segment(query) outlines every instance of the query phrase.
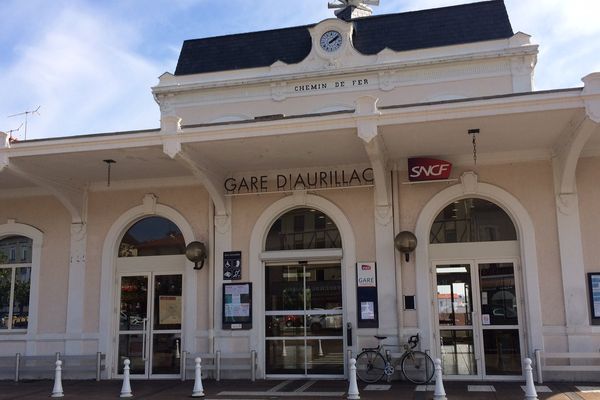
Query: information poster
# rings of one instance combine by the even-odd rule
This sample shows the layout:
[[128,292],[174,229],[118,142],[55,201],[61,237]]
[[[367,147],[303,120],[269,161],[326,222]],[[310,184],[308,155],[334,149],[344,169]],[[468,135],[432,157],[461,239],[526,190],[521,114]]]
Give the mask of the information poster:
[[589,296],[590,300],[591,317],[591,321],[593,325],[600,325],[600,273],[588,273]]
[[233,284],[223,284],[223,329],[251,329],[252,325],[252,283],[237,283]]
[[375,320],[375,313],[374,302],[361,302],[361,319],[364,320]]
[[375,262],[360,262],[356,264],[358,320],[357,322],[358,328],[379,328],[378,317],[378,302],[377,279],[377,270]]
[[168,325],[181,324],[182,306],[181,296],[159,296],[159,325]]

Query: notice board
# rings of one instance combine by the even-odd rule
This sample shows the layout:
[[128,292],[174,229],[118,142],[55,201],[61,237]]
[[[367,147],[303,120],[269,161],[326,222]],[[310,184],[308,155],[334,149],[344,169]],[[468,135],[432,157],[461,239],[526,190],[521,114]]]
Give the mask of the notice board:
[[223,329],[252,329],[252,283],[224,283],[223,288],[222,325]]

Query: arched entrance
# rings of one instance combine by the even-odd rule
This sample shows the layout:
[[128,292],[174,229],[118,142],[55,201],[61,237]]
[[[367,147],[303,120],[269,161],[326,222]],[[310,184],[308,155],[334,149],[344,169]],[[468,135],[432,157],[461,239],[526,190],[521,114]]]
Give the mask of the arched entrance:
[[116,266],[117,280],[117,298],[116,365],[117,375],[123,375],[123,360],[130,359],[130,376],[142,378],[180,377],[180,363],[182,348],[183,306],[183,283],[185,243],[183,235],[177,225],[165,218],[157,216],[148,216],[134,223],[125,233],[120,241]]
[[[425,206],[417,219],[416,234],[420,244],[416,251],[417,297],[419,326],[422,336],[422,348],[430,350],[435,355],[454,365],[446,365],[445,374],[459,378],[489,378],[508,379],[521,376],[520,365],[516,366],[514,360],[543,347],[539,285],[534,227],[529,215],[517,199],[507,192],[493,185],[478,182],[476,173],[468,172],[461,177],[461,184],[452,186],[438,193]],[[460,228],[457,220],[465,220]]]
[[435,276],[433,288],[436,295],[434,306],[434,337],[439,338],[439,352],[445,375],[449,377],[487,378],[499,376],[520,376],[523,339],[523,326],[522,295],[520,277],[516,272],[519,265],[519,244],[514,224],[504,210],[488,200],[472,197],[452,201],[436,216],[430,231],[429,254]]
[[339,230],[328,216],[315,208],[298,208],[286,212],[273,223],[266,237],[265,252],[287,252],[301,250],[305,255],[304,259],[294,260],[272,259],[265,263],[265,317],[266,321],[265,348],[265,370],[268,375],[334,375],[344,376],[344,329],[342,271],[340,260],[323,260],[310,251],[324,249],[341,249],[341,238]]
[[[156,283],[154,276],[162,274],[167,275],[182,274],[182,324],[180,329],[172,329],[155,333],[180,334],[180,351],[195,351],[193,338],[196,329],[197,291],[197,277],[191,263],[181,254],[172,254],[173,248],[167,254],[155,252],[149,255],[150,249],[133,250],[128,234],[136,224],[149,218],[158,217],[167,221],[167,235],[162,234],[157,236],[168,236],[172,241],[172,224],[180,231],[185,244],[195,240],[193,230],[185,218],[175,209],[157,202],[157,196],[149,194],[144,197],[142,204],[132,208],[120,216],[113,224],[105,237],[102,253],[102,273],[100,297],[100,351],[106,354],[107,378],[114,378],[121,375],[123,362],[119,355],[130,352],[143,360],[143,371],[135,376],[139,378],[160,377],[179,377],[179,374],[156,370],[152,374],[152,365],[148,359],[150,350],[149,344],[150,336],[148,321],[146,330],[121,330],[121,288],[130,286],[120,278],[124,276],[138,276],[146,274],[148,285],[143,287],[148,291]],[[120,349],[119,332],[126,334],[141,334],[147,340],[133,339],[132,347]],[[146,302],[147,317],[156,319],[155,310],[160,314],[160,293],[158,309],[155,304],[155,296],[147,295],[151,300],[150,304]],[[124,257],[128,254],[137,252],[137,256]],[[177,344],[173,342],[175,346],[175,358],[177,355]],[[127,320],[135,316],[127,314]],[[130,327],[138,329],[134,322]],[[157,341],[165,337],[156,337]],[[128,343],[125,339],[123,347]]]
[[355,264],[354,236],[350,223],[338,207],[322,197],[308,194],[296,194],[274,202],[259,218],[253,229],[250,250],[250,278],[256,285],[255,305],[259,312],[255,322],[259,328],[256,347],[259,353],[261,375],[268,378],[295,377],[341,377],[345,375],[346,323],[355,324],[356,317],[354,277],[353,272]]

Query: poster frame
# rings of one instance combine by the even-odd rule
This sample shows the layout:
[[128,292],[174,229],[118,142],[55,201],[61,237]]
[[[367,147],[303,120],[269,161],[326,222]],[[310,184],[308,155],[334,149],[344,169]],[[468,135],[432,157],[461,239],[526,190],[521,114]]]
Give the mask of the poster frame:
[[596,280],[600,283],[600,272],[593,272],[587,274],[588,282],[589,302],[590,308],[590,317],[592,325],[600,325],[600,303],[597,309],[594,299],[594,293],[596,293],[597,297],[600,298],[600,287],[594,288],[593,281]]
[[[237,282],[235,283],[223,283],[222,302],[222,329],[227,330],[247,330],[252,329],[253,312],[252,308],[253,304],[252,287],[252,282]],[[245,317],[235,317],[227,319],[225,314],[226,304],[226,293],[228,287],[233,287],[235,286],[248,286],[249,290],[249,315]]]

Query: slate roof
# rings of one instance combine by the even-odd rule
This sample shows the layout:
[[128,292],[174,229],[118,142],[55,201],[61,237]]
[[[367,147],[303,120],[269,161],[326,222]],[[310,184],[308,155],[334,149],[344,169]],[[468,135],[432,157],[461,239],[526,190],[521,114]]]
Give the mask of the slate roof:
[[[367,55],[376,54],[387,47],[395,51],[404,51],[508,38],[512,36],[513,32],[503,0],[495,0],[476,3],[403,13],[372,16],[352,20],[354,27],[353,45],[361,53]],[[183,45],[174,75],[184,75],[270,66],[278,60],[288,64],[298,63],[308,56],[312,47],[311,37],[308,30],[312,25],[191,40],[186,40]]]

